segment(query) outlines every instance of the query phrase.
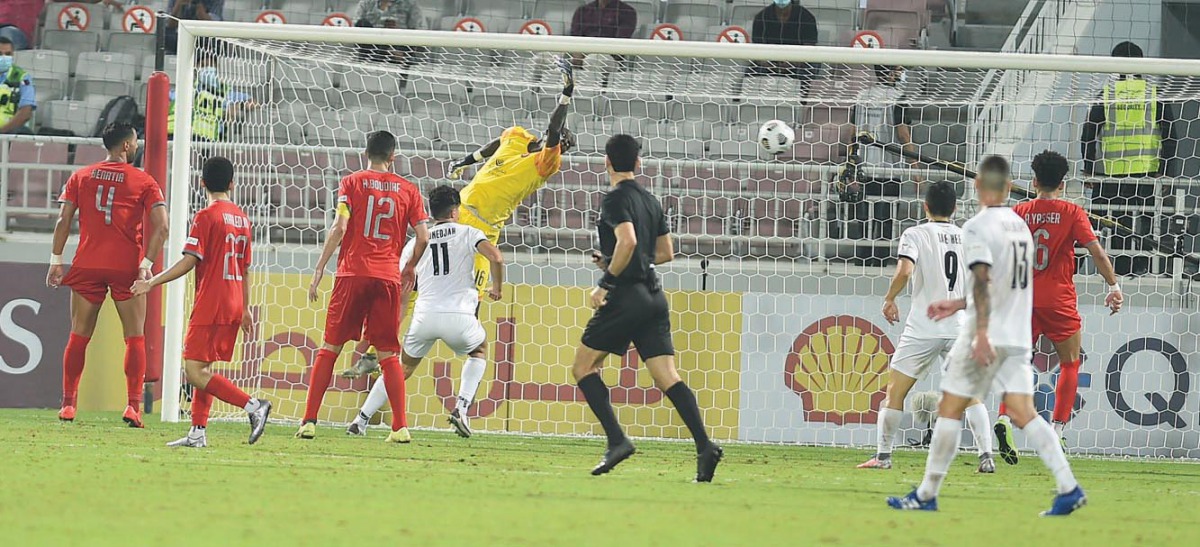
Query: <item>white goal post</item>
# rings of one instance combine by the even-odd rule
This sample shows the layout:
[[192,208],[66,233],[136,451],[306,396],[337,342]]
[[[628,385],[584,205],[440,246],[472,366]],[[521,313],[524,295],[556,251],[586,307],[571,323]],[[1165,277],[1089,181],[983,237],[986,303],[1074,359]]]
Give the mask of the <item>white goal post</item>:
[[[1111,74],[1140,74],[1157,83],[1163,101],[1200,100],[1200,61],[918,50],[872,49],[179,21],[175,120],[192,120],[199,49],[206,40],[223,44],[222,54],[245,55],[248,74],[221,73],[226,88],[243,90],[263,106],[217,143],[198,142],[189,123],[177,123],[171,157],[169,261],[180,255],[196,205],[197,155],[213,150],[238,154],[240,201],[261,229],[255,248],[255,305],[286,309],[269,320],[318,342],[324,307],[297,303],[294,284],[307,277],[328,219],[315,210],[327,201],[329,182],[351,171],[366,128],[349,121],[377,117],[404,137],[397,171],[426,190],[449,182],[442,166],[515,122],[539,133],[545,128],[541,97],[551,92],[545,61],[555,55],[577,55],[580,95],[569,128],[587,143],[565,157],[562,170],[515,215],[502,240],[516,294],[501,306],[484,305],[490,343],[483,399],[504,412],[480,420],[480,430],[580,435],[597,431],[564,372],[584,318],[578,289],[593,282],[582,252],[589,245],[604,139],[609,133],[642,131],[648,184],[662,198],[681,240],[679,262],[663,269],[681,342],[680,364],[718,438],[743,441],[859,445],[871,444],[886,364],[903,325],[889,326],[877,312],[891,272],[889,259],[901,229],[920,221],[920,181],[949,180],[960,183],[965,206],[971,193],[962,176],[926,163],[889,161],[867,166],[868,177],[896,187],[856,202],[840,200],[835,182],[854,134],[855,108],[875,81],[873,66],[904,67],[911,77],[900,87],[903,107],[913,114],[911,144],[922,154],[967,164],[999,150],[1012,157],[1022,186],[1028,186],[1030,156],[1049,147],[1072,160],[1068,196],[1082,203],[1078,130]],[[1180,359],[1186,376],[1200,369],[1200,351],[1192,335],[1196,306],[1183,260],[1194,248],[1165,252],[1129,242],[1129,260],[1148,260],[1151,275],[1123,282],[1131,309],[1109,320],[1094,308],[1104,289],[1086,262],[1078,278],[1091,379],[1067,438],[1082,452],[1200,458],[1200,401],[1177,398]],[[636,436],[675,437],[682,433],[645,379],[637,378],[636,356],[607,375],[625,391],[617,410]],[[303,395],[304,343],[269,359],[247,342],[236,359],[256,361],[242,370],[281,369],[268,383],[252,377],[234,378],[245,390],[284,399],[279,419],[294,419]],[[1113,206],[1103,214],[1132,216],[1134,230],[1155,238],[1180,237],[1170,223],[1196,212],[1190,177],[1170,172],[1152,184],[1179,199]],[[167,287],[162,419],[181,420],[182,349],[190,287],[177,282]],[[441,426],[435,387],[456,379],[458,360],[441,354],[409,385],[416,427]],[[796,152],[764,158],[748,129],[769,113],[797,126]],[[402,64],[354,53],[364,45],[421,47],[421,58]],[[356,407],[363,384],[348,385],[327,404],[336,410],[321,421],[340,422]],[[752,68],[767,61],[811,67],[813,79],[791,78]],[[1039,369],[1039,385],[1052,384],[1056,362],[1047,358]],[[286,337],[283,331],[256,333],[256,344]],[[1109,229],[1101,237],[1107,246],[1129,236]],[[372,78],[393,81],[355,87]],[[916,389],[933,390],[933,378]]]

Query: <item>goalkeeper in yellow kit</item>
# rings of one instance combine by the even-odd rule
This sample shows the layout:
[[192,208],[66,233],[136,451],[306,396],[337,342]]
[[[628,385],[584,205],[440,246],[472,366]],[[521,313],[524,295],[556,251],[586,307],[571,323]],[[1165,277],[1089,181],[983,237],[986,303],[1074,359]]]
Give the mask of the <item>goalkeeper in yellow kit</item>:
[[[474,152],[451,164],[448,169],[451,178],[459,178],[469,166],[482,162],[486,162],[460,194],[462,202],[459,212],[459,223],[474,227],[482,231],[493,245],[498,245],[501,231],[521,203],[544,185],[561,168],[561,155],[575,146],[574,136],[565,126],[566,116],[574,90],[573,70],[569,61],[559,58],[555,65],[562,74],[564,84],[559,103],[552,114],[549,126],[543,139],[539,139],[521,126],[507,128],[501,136]],[[346,378],[356,378],[378,370],[378,364],[374,354],[368,353],[369,345],[364,341],[355,349],[361,356],[357,363],[340,374]],[[477,254],[475,260],[475,281],[482,294],[487,292],[490,281],[490,265],[486,259]]]
[[[532,194],[544,186],[547,180],[561,169],[561,154],[575,146],[574,137],[564,124],[574,89],[572,67],[568,60],[560,58],[555,62],[562,74],[564,85],[558,106],[552,113],[549,126],[543,139],[539,139],[522,127],[514,126],[505,130],[501,136],[449,166],[451,178],[459,178],[466,168],[480,162],[486,162],[462,192],[458,222],[482,230],[492,244],[498,244],[501,231],[519,205]],[[475,281],[482,294],[489,288],[490,266],[486,259],[477,254],[475,260]]]

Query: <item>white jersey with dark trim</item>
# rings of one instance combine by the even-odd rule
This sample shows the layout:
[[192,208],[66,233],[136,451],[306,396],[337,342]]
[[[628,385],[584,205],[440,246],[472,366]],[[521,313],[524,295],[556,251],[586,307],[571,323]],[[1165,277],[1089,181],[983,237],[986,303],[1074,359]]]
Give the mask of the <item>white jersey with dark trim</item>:
[[[430,237],[428,247],[416,266],[418,294],[413,313],[461,313],[474,315],[479,302],[479,293],[474,280],[474,260],[478,245],[487,239],[483,232],[473,227],[451,222],[429,226]],[[402,252],[400,262],[401,268],[411,260],[415,241],[410,240]]]
[[[992,346],[1031,348],[1031,326],[1033,295],[1032,270],[1035,250],[1032,236],[1025,221],[1009,207],[987,207],[963,225],[963,257],[968,273],[974,265],[985,264],[990,265],[988,290],[990,307],[988,333]],[[968,274],[964,289],[967,297],[967,309],[962,323],[964,336],[974,335],[976,324],[976,303],[973,296],[974,274]]]
[[928,222],[905,230],[899,240],[898,257],[914,262],[914,270],[910,282],[911,306],[906,323],[905,334],[917,339],[952,339],[958,336],[961,314],[939,321],[928,318],[927,311],[932,303],[942,300],[962,298],[966,277],[969,273],[962,259],[962,229],[950,222]]

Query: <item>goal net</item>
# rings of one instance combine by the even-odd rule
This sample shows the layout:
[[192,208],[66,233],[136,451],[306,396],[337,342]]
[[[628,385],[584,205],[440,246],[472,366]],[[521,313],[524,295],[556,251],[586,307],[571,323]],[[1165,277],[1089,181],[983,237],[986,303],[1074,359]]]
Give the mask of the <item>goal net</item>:
[[[874,444],[876,418],[903,323],[891,326],[879,312],[894,266],[899,233],[923,220],[922,193],[931,181],[950,180],[961,192],[958,222],[973,214],[971,185],[961,169],[992,153],[1012,158],[1021,190],[1029,188],[1031,157],[1050,148],[1072,161],[1066,195],[1097,215],[1100,239],[1116,260],[1127,303],[1114,317],[1103,308],[1104,284],[1083,252],[1078,275],[1085,358],[1076,415],[1065,433],[1070,450],[1089,453],[1200,457],[1200,402],[1189,386],[1200,363],[1195,333],[1194,194],[1179,145],[1163,177],[1111,178],[1081,150],[1090,114],[1118,73],[1142,73],[1160,102],[1171,107],[1175,144],[1191,133],[1200,62],[753,45],[183,22],[181,28],[176,118],[189,119],[202,92],[220,97],[224,121],[214,142],[182,124],[177,128],[171,188],[172,253],[179,253],[189,217],[203,204],[197,173],[204,157],[225,154],[237,166],[236,198],[255,223],[252,311],[257,321],[232,363],[218,367],[240,386],[275,403],[275,418],[295,422],[302,412],[309,369],[321,340],[331,275],[318,302],[308,303],[306,292],[341,177],[362,167],[366,133],[386,128],[401,141],[395,170],[426,191],[440,184],[465,184],[448,178],[446,165],[517,124],[542,135],[562,85],[553,59],[573,58],[578,89],[566,124],[579,140],[556,174],[518,209],[501,236],[511,286],[502,302],[485,302],[479,312],[488,332],[488,368],[472,414],[479,431],[549,434],[597,434],[601,431],[571,379],[570,365],[589,312],[584,299],[596,276],[589,262],[599,201],[607,186],[602,146],[613,133],[635,134],[644,146],[640,181],[661,199],[676,237],[677,259],[660,270],[670,297],[679,371],[696,393],[715,439],[862,446]],[[610,360],[604,372],[619,418],[633,436],[684,438],[688,433],[633,352]],[[463,361],[440,347],[408,382],[410,421],[417,427],[444,428]],[[164,419],[186,417],[188,397],[174,397],[190,290],[180,286],[169,291]],[[320,417],[325,425],[352,419],[374,378],[344,380],[336,375]],[[936,401],[937,371],[914,388],[898,444],[920,444]],[[1038,410],[1049,416],[1059,364],[1048,341],[1041,340],[1035,361]],[[795,128],[795,144],[778,156],[767,155],[756,139],[761,123],[776,118]],[[347,344],[336,370],[345,370],[358,358]],[[860,144],[859,132],[898,148]],[[236,409],[218,405],[213,416],[240,417]],[[909,313],[907,291],[898,301],[902,315]]]

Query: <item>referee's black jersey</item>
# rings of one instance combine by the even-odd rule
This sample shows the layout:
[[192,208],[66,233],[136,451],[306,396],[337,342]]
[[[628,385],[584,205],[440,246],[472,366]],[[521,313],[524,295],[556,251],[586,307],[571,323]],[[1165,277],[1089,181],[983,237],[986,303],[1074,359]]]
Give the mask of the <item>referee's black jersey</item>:
[[649,279],[653,270],[657,238],[670,232],[660,201],[632,178],[619,183],[604,196],[601,207],[601,215],[597,226],[599,237],[601,252],[606,259],[611,259],[616,245],[615,227],[624,222],[632,222],[637,239],[637,245],[629,264],[618,277],[618,284],[626,284],[643,282]]

